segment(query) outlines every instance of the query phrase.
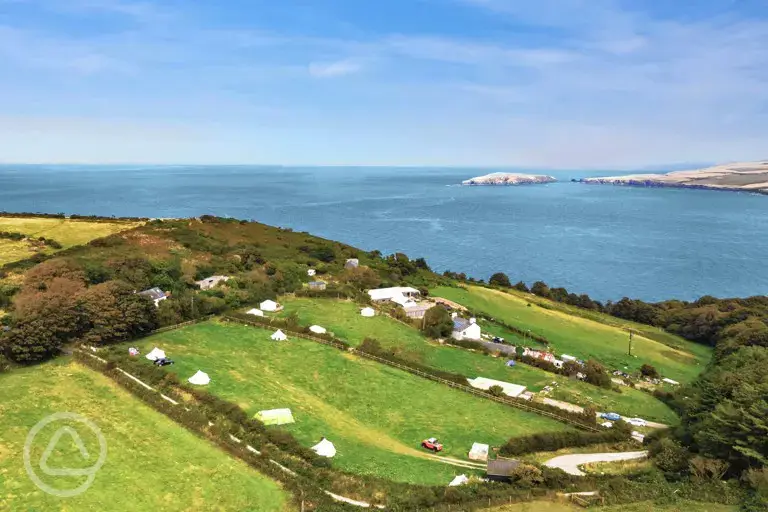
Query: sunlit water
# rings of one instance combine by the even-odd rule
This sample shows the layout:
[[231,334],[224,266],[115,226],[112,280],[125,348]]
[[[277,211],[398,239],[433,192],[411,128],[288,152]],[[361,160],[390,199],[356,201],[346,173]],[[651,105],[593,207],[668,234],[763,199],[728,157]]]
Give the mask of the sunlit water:
[[554,173],[560,183],[513,187],[457,187],[461,180],[487,172],[482,169],[320,168],[184,166],[22,166],[0,165],[0,210],[158,217],[196,216],[204,213],[248,219],[309,232],[364,248],[422,256],[438,271],[449,269],[486,279],[492,272],[505,271],[512,280],[540,280],[603,300],[628,296],[650,300],[673,298],[692,299],[705,294],[720,296],[744,296],[767,293],[768,275],[765,263],[768,247],[768,196],[714,191],[630,188],[570,183],[570,178],[614,173]]

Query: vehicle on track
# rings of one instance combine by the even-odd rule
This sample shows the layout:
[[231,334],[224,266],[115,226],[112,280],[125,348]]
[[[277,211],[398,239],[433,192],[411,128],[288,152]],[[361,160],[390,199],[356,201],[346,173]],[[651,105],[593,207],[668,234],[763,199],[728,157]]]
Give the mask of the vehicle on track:
[[174,364],[174,361],[168,358],[160,358],[156,360],[155,359],[154,364],[158,366],[165,366]]
[[645,420],[641,418],[630,418],[625,420],[628,423],[633,426],[640,427],[645,427],[647,424],[646,420]]
[[442,451],[443,446],[436,438],[432,437],[422,441],[421,446],[426,449],[436,452]]
[[603,413],[599,416],[602,418],[611,421],[617,421],[621,419],[620,415],[616,413],[611,412],[609,413]]

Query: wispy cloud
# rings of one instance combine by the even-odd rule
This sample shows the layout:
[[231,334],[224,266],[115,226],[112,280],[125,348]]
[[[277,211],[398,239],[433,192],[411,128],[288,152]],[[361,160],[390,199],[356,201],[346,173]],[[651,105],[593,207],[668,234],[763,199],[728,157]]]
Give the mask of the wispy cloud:
[[360,72],[362,69],[362,65],[358,62],[348,59],[329,62],[312,62],[308,67],[308,71],[311,76],[318,78],[331,78],[354,74]]

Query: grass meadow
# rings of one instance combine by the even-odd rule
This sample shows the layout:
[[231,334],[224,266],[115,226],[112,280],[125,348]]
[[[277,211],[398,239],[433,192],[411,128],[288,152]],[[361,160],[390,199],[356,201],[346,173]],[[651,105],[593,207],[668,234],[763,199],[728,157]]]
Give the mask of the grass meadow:
[[177,363],[170,369],[186,380],[199,369],[209,374],[211,382],[207,390],[239,405],[250,414],[266,409],[290,407],[297,423],[283,426],[308,447],[326,437],[336,445],[338,452],[333,461],[336,467],[362,474],[371,474],[399,481],[444,485],[456,475],[467,470],[429,460],[419,443],[427,437],[436,436],[445,444],[443,455],[465,459],[473,442],[483,442],[497,447],[511,437],[537,432],[560,431],[571,428],[559,422],[480,398],[375,362],[363,359],[317,343],[290,337],[285,343],[269,340],[272,331],[248,326],[211,321],[163,333],[143,340],[139,345],[143,355],[154,346],[162,348]]
[[641,331],[632,338],[632,357],[628,355],[628,333],[624,327],[635,328],[636,324],[629,322],[625,325],[619,323],[618,319],[607,320],[607,315],[591,314],[592,318],[576,314],[565,308],[556,306],[550,301],[534,300],[523,294],[506,293],[501,291],[474,286],[466,288],[441,287],[431,290],[430,294],[453,300],[472,310],[479,311],[517,327],[546,337],[557,354],[568,354],[584,359],[596,359],[611,369],[627,367],[631,370],[638,370],[642,364],[647,363],[656,367],[663,376],[682,382],[690,382],[703,370],[709,359],[710,349],[667,333],[661,334],[658,330],[645,326],[647,331]]
[[[274,512],[291,510],[288,496],[276,483],[141,403],[102,375],[77,364],[62,359],[53,363],[13,371],[0,377],[0,510],[102,510],[115,507],[127,511],[164,510],[254,510]],[[28,431],[43,418],[55,412],[72,412],[85,416],[96,424],[106,440],[107,456],[91,487],[78,496],[64,499],[47,494],[36,487],[25,471],[22,454]],[[82,440],[89,457],[85,460],[70,436],[62,436],[46,462],[50,468],[90,468],[99,453],[98,437],[78,423],[72,423]],[[37,465],[56,431],[65,424],[55,423],[44,427],[35,438],[30,458],[45,483],[63,489],[77,488],[86,477],[46,476]]]
[[284,298],[282,317],[295,312],[303,326],[319,324],[353,345],[358,345],[367,337],[372,337],[404,356],[433,367],[471,377],[481,376],[523,385],[534,391],[539,391],[545,386],[556,382],[557,386],[553,397],[582,405],[593,405],[603,411],[614,411],[627,416],[638,416],[668,424],[677,423],[677,417],[671,409],[652,396],[637,389],[625,388],[621,393],[596,387],[575,379],[569,379],[522,363],[510,368],[505,365],[506,357],[493,357],[448,345],[441,345],[424,338],[419,331],[383,315],[367,318],[360,316],[358,305],[350,301],[328,299]]

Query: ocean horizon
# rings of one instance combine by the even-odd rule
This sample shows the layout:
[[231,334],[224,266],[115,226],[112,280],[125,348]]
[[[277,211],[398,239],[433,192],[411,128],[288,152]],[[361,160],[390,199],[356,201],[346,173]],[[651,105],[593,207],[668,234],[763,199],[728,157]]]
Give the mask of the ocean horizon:
[[[573,178],[650,172],[646,169],[631,171],[593,171],[476,167],[369,167],[241,165],[39,164],[1,164],[0,169],[0,211],[155,217],[190,217],[208,214],[254,220],[345,242],[365,250],[395,251],[426,259],[435,271],[451,270],[484,279],[501,270],[513,281],[541,281],[601,300],[617,300],[625,296],[655,301],[669,299],[693,300],[701,296],[738,297],[765,294],[768,277],[761,264],[768,244],[760,234],[768,232],[768,197],[746,193],[699,190],[640,188],[570,183]],[[558,183],[509,187],[460,187],[461,180],[497,171],[553,174]]]

